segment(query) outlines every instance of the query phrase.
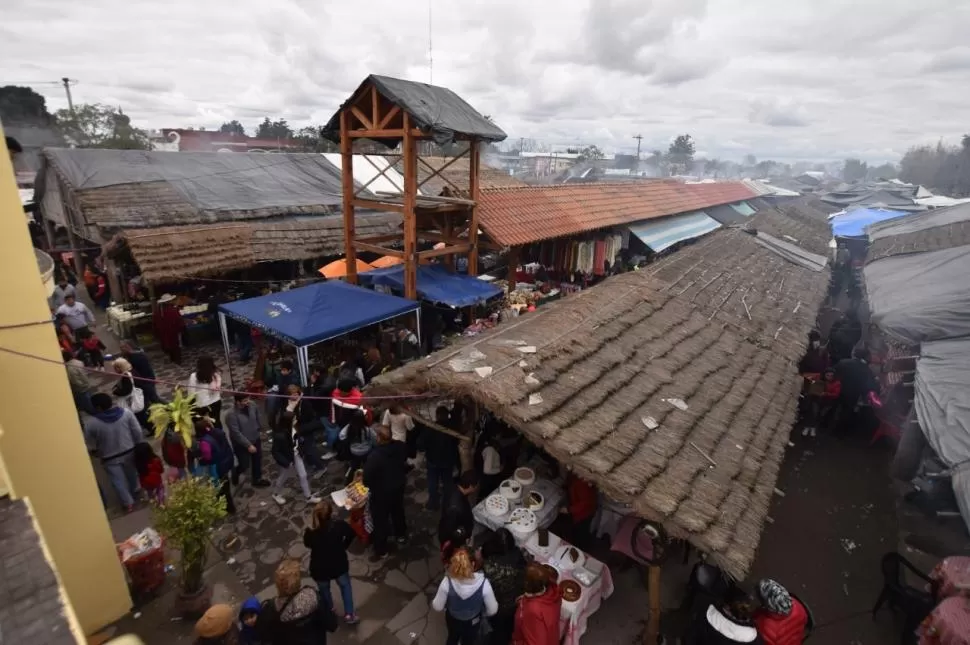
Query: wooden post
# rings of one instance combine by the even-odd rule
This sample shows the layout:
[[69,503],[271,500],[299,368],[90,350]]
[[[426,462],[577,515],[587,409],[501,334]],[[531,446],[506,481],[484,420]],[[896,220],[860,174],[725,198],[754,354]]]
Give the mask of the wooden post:
[[404,207],[403,218],[404,240],[404,259],[405,297],[412,300],[417,300],[417,263],[416,216],[415,212],[417,187],[417,155],[414,136],[411,131],[411,121],[410,116],[406,111],[403,115],[403,124],[404,132],[402,145],[404,172],[404,186],[403,197]]
[[649,614],[649,621],[645,635],[645,645],[657,645],[659,639],[660,629],[661,606],[660,597],[661,575],[661,567],[656,565],[650,565],[648,571]]
[[480,194],[479,172],[480,162],[480,143],[478,139],[473,139],[470,143],[469,160],[469,198],[476,203],[471,207],[468,238],[472,248],[468,255],[468,276],[478,276],[478,248],[477,244],[479,223],[478,216],[478,205]]
[[67,231],[70,245],[72,249],[75,271],[79,280],[83,280],[84,268],[84,260],[80,250],[81,246],[77,236],[74,232],[69,217],[65,227]]
[[345,242],[345,258],[347,265],[347,281],[352,284],[357,284],[356,257],[356,251],[353,243],[355,235],[355,223],[354,196],[355,186],[353,176],[353,141],[349,134],[349,107],[340,112],[340,125],[341,137],[340,141],[342,172],[342,194],[343,226]]
[[510,293],[516,290],[516,277],[520,254],[520,247],[514,246],[509,249],[507,257],[509,267],[507,277],[508,291]]
[[[445,221],[444,224],[444,228],[442,232],[447,238],[452,238],[454,233],[454,225],[453,218],[455,214],[449,213],[444,216]],[[445,262],[448,269],[453,274],[456,270],[456,258],[454,254],[445,255]]]
[[127,301],[127,291],[123,289],[119,279],[117,268],[114,260],[106,257],[105,262],[105,271],[107,275],[107,279],[111,300],[117,303],[122,303]]
[[48,244],[48,250],[56,248],[55,245],[55,228],[53,222],[49,219],[45,217],[42,217],[44,231],[46,240]]

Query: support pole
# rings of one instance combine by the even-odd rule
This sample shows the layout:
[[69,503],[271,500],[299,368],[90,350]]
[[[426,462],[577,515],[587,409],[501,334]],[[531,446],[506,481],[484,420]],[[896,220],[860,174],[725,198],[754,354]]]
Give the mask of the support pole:
[[231,353],[228,336],[228,331],[225,314],[221,310],[218,314],[218,319],[223,343],[226,365],[229,375],[231,389],[236,390],[231,365]]
[[403,218],[404,240],[404,285],[405,297],[411,300],[417,300],[417,269],[418,259],[417,255],[416,222],[415,212],[417,189],[417,155],[414,136],[411,131],[411,123],[410,116],[406,111],[403,115],[404,133],[402,145],[404,168],[404,192],[403,197],[404,207]]
[[649,616],[649,621],[645,636],[645,645],[657,645],[659,640],[660,628],[661,606],[660,598],[661,576],[661,567],[656,565],[651,565],[648,570]]
[[479,172],[480,168],[480,141],[475,138],[470,142],[469,161],[469,198],[476,204],[471,207],[468,235],[469,244],[472,248],[468,255],[468,276],[478,276],[478,239],[479,219],[478,219],[480,192]]
[[77,235],[74,233],[69,217],[65,227],[68,233],[69,243],[72,250],[75,269],[78,279],[83,279],[84,269],[84,260],[80,250],[81,246],[79,243]]
[[520,247],[514,246],[509,249],[507,257],[508,265],[507,281],[508,287],[508,292],[511,293],[516,290],[516,277],[520,254]]
[[341,135],[340,144],[341,154],[343,227],[347,268],[346,281],[351,284],[357,284],[356,250],[353,244],[355,236],[355,224],[354,195],[355,187],[353,175],[353,140],[349,135],[349,108],[342,110],[339,117]]

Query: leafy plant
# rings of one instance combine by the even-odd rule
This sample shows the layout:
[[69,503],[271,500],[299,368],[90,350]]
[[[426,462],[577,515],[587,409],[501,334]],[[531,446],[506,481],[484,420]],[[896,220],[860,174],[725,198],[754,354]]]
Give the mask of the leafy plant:
[[170,486],[164,506],[153,506],[153,515],[156,528],[172,547],[180,550],[180,586],[184,594],[193,594],[203,589],[203,575],[205,568],[209,533],[215,522],[227,516],[226,500],[219,497],[216,489],[209,478],[189,477],[175,482]]
[[186,395],[180,387],[175,389],[172,401],[168,403],[155,403],[149,407],[149,422],[152,426],[156,438],[161,438],[170,426],[180,435],[187,450],[192,447],[194,432],[193,415],[196,408],[196,394]]

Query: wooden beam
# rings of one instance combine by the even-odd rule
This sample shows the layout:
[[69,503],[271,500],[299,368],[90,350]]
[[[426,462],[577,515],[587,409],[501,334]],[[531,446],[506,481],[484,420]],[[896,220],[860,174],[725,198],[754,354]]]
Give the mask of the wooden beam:
[[[470,206],[476,205],[474,201],[467,199],[453,197],[421,195],[417,197],[419,200],[437,203]],[[376,194],[380,196],[399,196],[395,193],[391,193],[387,191],[377,191]]]
[[[405,129],[401,128],[389,129],[357,129],[349,131],[352,138],[373,138],[377,139],[384,138],[403,138],[405,134]],[[430,138],[418,129],[411,129],[410,131],[412,138],[417,139]]]
[[470,143],[469,174],[469,194],[471,201],[475,204],[471,208],[471,215],[469,223],[468,237],[471,249],[468,255],[468,276],[478,276],[478,248],[479,210],[477,205],[480,195],[479,171],[480,167],[480,141],[474,138]]
[[[442,230],[444,235],[438,236],[445,239],[439,240],[449,244],[460,243],[464,241],[454,236],[454,225],[453,218],[445,217],[445,225]],[[456,271],[456,258],[454,254],[450,254],[445,259],[445,263],[449,271],[453,273]],[[426,237],[435,234],[431,232],[424,232],[425,239],[434,239]]]
[[352,201],[353,205],[366,209],[403,213],[403,206],[397,204],[387,203],[381,201],[353,198]]
[[412,133],[410,115],[404,111],[403,118],[403,126],[404,134],[402,145],[404,167],[403,216],[404,242],[404,285],[405,297],[412,300],[417,300],[417,270],[418,258],[416,254],[416,217],[415,210],[417,194],[417,161],[416,140]]
[[352,113],[364,127],[366,129],[371,130],[375,129],[373,123],[361,109],[356,106],[351,106],[351,111]]
[[384,247],[373,244],[369,244],[359,240],[355,240],[351,243],[355,250],[366,251],[383,255],[389,255],[403,258],[405,252],[398,250]]
[[510,248],[507,256],[508,266],[507,282],[509,294],[510,293],[516,290],[516,277],[520,254],[521,247],[515,246]]
[[[386,177],[385,173],[394,167],[389,163],[386,167],[360,187],[356,190],[355,195],[359,195],[370,186],[373,182],[382,177]],[[395,193],[388,193],[385,191],[377,191],[376,194],[397,194]]]
[[410,413],[414,420],[426,427],[453,437],[461,441],[470,442],[473,437],[464,435],[440,425],[411,411]]
[[385,242],[398,241],[402,240],[402,233],[397,233],[395,234],[390,234],[364,237],[358,238],[358,241],[374,244],[380,244]]
[[[425,179],[425,181],[434,177],[438,177],[445,182],[455,190],[461,192],[465,192],[448,178],[441,174],[425,160],[419,157],[417,159],[419,163],[424,165],[431,173],[431,176]],[[421,185],[423,185],[423,181]]]
[[466,243],[456,245],[448,246],[438,249],[434,249],[423,251],[417,253],[418,258],[423,259],[427,259],[452,254],[457,254],[468,253],[472,248],[470,244]]
[[386,128],[391,121],[400,111],[400,107],[394,104],[391,109],[384,116],[380,121],[378,125],[377,129],[382,130]]
[[432,174],[427,177],[418,184],[419,189],[429,180],[437,176],[439,176],[446,181],[449,181],[439,174],[444,171],[459,159],[464,157],[469,151],[466,149],[448,161],[438,169],[434,169],[426,161],[422,159],[423,164],[432,171]]
[[661,591],[661,567],[652,564],[648,569],[649,619],[644,642],[645,645],[655,645],[659,642],[661,609],[660,595]]
[[375,86],[371,85],[371,108],[372,115],[370,120],[371,122],[371,128],[376,126],[376,130],[381,128],[375,125],[380,122],[379,105],[379,95]]
[[340,113],[340,124],[341,136],[340,141],[342,173],[343,229],[344,235],[345,257],[347,261],[347,281],[352,284],[357,284],[356,259],[356,252],[352,243],[355,236],[355,204],[353,170],[353,141],[349,135],[349,126],[350,114],[343,109]]

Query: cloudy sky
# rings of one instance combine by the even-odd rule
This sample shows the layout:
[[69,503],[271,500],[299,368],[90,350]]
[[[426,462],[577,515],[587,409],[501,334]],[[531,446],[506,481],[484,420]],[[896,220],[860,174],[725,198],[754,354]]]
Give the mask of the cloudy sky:
[[[430,0],[434,82],[455,90],[515,138],[528,137],[550,144],[597,144],[612,151],[633,151],[635,134],[643,135],[643,150],[664,147],[677,133],[691,133],[702,155],[736,160],[748,154],[781,160],[863,158],[872,161],[896,160],[912,144],[944,139],[955,143],[970,127],[965,118],[970,85],[970,2],[963,0],[813,0],[805,3],[767,0]],[[0,30],[0,84],[30,82],[47,97],[51,110],[66,106],[63,89],[50,82],[66,76],[76,80],[74,101],[120,105],[140,127],[216,127],[234,117],[250,128],[265,116],[287,118],[292,125],[322,124],[369,72],[428,82],[429,0],[138,0],[5,0]]]

